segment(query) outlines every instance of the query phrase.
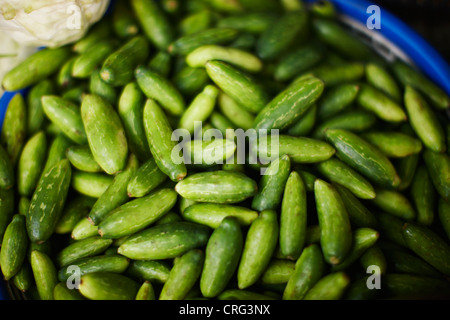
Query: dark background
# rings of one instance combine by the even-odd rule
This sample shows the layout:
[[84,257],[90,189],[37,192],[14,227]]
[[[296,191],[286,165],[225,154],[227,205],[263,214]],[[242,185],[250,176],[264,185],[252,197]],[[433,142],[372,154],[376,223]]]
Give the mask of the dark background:
[[373,3],[378,4],[382,9],[381,16],[384,8],[395,15],[411,27],[433,46],[443,57],[446,61],[450,63],[450,0],[372,0]]

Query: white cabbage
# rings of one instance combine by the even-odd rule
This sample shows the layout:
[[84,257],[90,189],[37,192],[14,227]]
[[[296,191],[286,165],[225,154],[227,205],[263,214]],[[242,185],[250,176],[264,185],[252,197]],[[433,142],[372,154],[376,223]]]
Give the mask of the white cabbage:
[[98,21],[104,14],[109,4],[109,0],[0,0],[0,30],[7,34],[21,45],[38,47],[42,46],[51,47],[58,47],[75,41],[81,38],[86,32],[90,25]]

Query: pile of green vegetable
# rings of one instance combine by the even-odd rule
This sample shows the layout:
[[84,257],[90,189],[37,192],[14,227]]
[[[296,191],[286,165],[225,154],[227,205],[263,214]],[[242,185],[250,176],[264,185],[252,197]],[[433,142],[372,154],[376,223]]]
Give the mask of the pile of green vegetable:
[[[3,79],[2,86],[9,91],[28,89],[15,95],[8,106],[0,137],[0,266],[6,280],[30,299],[126,299],[130,300],[209,299],[283,299],[288,300],[426,298],[449,297],[450,287],[450,156],[449,97],[423,74],[401,61],[386,62],[338,22],[333,6],[324,0],[308,6],[297,0],[162,0],[115,1],[112,12],[99,22],[78,42],[58,48],[40,50],[11,71]],[[267,144],[253,143],[262,137],[247,139],[247,152],[257,154],[259,162],[224,161],[237,158],[238,141],[227,129],[269,131]],[[203,162],[193,164],[173,161],[179,142],[172,138],[175,129],[185,129],[193,137],[204,136],[189,143],[184,155],[189,160],[203,154]],[[224,137],[211,140],[209,128],[218,130]]]

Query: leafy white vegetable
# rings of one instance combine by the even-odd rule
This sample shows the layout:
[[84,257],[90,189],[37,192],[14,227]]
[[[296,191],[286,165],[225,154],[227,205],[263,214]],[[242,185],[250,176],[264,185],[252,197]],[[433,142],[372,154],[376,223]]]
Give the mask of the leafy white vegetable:
[[71,43],[81,38],[92,24],[98,21],[104,14],[109,4],[109,0],[0,0],[0,30],[7,34],[17,42],[22,45],[38,47],[42,46],[51,47],[56,47]]

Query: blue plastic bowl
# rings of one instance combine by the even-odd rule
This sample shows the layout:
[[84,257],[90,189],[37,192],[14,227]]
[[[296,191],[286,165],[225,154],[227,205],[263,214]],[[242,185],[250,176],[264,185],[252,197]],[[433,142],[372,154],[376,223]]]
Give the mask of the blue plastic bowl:
[[[383,8],[381,11],[381,29],[375,29],[371,31],[374,35],[383,37],[393,44],[420,70],[439,86],[450,96],[450,66],[432,46],[406,24]],[[338,11],[343,17],[347,17],[366,26],[367,19],[371,16],[371,12],[367,12],[368,7],[375,4],[368,1],[362,0],[331,0],[334,4]],[[8,104],[11,99],[17,92],[5,92],[0,99],[0,131]],[[0,283],[0,300],[9,300],[10,298],[4,283]],[[318,0],[303,0],[308,3],[316,2]],[[26,95],[26,90],[22,90],[21,93]]]

